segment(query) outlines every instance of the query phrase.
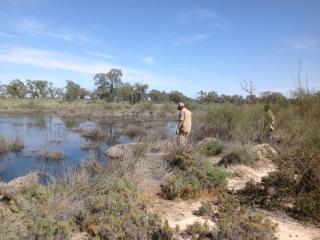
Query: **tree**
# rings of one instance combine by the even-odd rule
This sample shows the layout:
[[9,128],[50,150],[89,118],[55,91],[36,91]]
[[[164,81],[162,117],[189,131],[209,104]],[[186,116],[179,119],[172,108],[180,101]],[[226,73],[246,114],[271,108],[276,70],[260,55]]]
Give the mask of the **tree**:
[[256,90],[256,86],[252,80],[247,81],[246,79],[243,79],[241,83],[241,87],[243,91],[244,91],[248,94],[246,98],[247,101],[251,103],[252,103],[256,102],[257,98],[255,94]]
[[185,102],[189,100],[187,96],[186,96],[182,93],[178,91],[172,91],[169,93],[169,97],[170,101],[175,102],[173,103]]
[[121,70],[119,69],[112,69],[107,73],[99,73],[94,76],[95,85],[97,86],[96,92],[100,99],[106,98],[108,101],[112,101],[115,99],[117,90],[122,83],[121,79],[123,75]]
[[153,89],[153,90],[150,91],[148,95],[150,98],[152,102],[159,103],[167,102],[169,101],[169,97],[167,93],[163,91],[162,92],[158,90]]
[[45,98],[52,94],[53,88],[53,84],[45,80],[29,80],[28,78],[26,86],[27,88],[27,93],[33,98],[37,97],[41,97]]
[[66,99],[71,100],[80,99],[84,99],[86,95],[87,97],[89,94],[89,93],[86,89],[82,88],[81,87],[80,85],[70,80],[67,80],[66,90],[66,94],[65,95]]
[[25,84],[20,80],[18,79],[14,79],[16,80],[12,80],[7,86],[7,92],[12,96],[20,98],[24,98],[25,97],[27,92]]
[[223,100],[222,99],[218,94],[218,93],[214,91],[208,92],[201,91],[197,94],[199,94],[199,97],[197,99],[198,102],[203,103],[222,103]]
[[148,85],[147,84],[137,83],[132,86],[132,90],[130,96],[130,103],[133,104],[134,104],[145,99],[146,95],[146,90],[148,89]]
[[272,105],[279,103],[277,104],[282,104],[287,102],[287,101],[286,97],[282,94],[278,92],[277,92],[266,91],[261,93],[260,98],[259,100],[264,103],[267,104],[274,104]]

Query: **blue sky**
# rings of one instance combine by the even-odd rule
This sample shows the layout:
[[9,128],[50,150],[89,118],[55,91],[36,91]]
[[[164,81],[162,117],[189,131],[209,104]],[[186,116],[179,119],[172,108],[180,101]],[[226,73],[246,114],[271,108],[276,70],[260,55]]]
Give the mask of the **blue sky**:
[[121,68],[124,73],[124,81],[148,83],[151,88],[169,91],[178,90],[193,97],[201,90],[229,94],[244,94],[241,90],[240,83],[242,79],[252,80],[256,84],[258,92],[269,90],[288,94],[295,86],[295,76],[300,59],[303,67],[303,79],[308,82],[309,88],[320,89],[320,1],[316,0],[242,0],[228,0],[222,1],[206,0],[119,0],[115,1],[99,0],[0,0],[0,82],[6,83],[15,78],[26,79],[45,79],[61,87],[65,85],[65,80],[73,80],[90,89],[94,88],[92,79],[95,73],[106,72],[112,68]]

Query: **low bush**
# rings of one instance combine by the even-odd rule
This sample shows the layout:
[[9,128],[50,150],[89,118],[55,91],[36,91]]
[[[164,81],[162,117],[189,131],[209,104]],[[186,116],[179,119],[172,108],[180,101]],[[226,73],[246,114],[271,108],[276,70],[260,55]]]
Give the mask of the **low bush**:
[[215,239],[238,240],[276,240],[275,231],[277,226],[269,220],[264,218],[259,214],[255,213],[251,213],[247,210],[240,206],[239,202],[233,197],[225,195],[218,207],[218,214],[217,219],[218,231]]
[[135,158],[139,158],[143,157],[146,153],[149,146],[149,144],[142,142],[135,144],[133,147],[132,153]]
[[174,149],[167,157],[167,161],[170,167],[185,170],[189,168],[190,166],[194,164],[194,159],[192,159],[191,155],[191,151],[185,148],[176,148],[178,149]]
[[85,166],[72,171],[65,176],[57,178],[49,178],[50,182],[46,186],[38,184],[24,188],[13,196],[10,200],[0,199],[0,239],[70,239],[73,233],[81,231],[87,232],[92,239],[139,239],[168,240],[172,239],[174,231],[156,215],[147,212],[135,189],[127,180],[108,176],[104,170],[102,173],[97,172],[93,175],[89,167]]
[[188,225],[185,231],[187,235],[192,237],[192,239],[203,240],[208,240],[213,239],[213,231],[207,223],[205,223],[195,222],[194,224]]
[[222,143],[221,145],[220,141],[216,140],[212,140],[210,141],[209,141],[206,147],[206,155],[210,156],[214,156],[220,154],[222,152],[223,148]]
[[254,165],[257,160],[259,159],[259,157],[257,153],[254,149],[252,145],[248,144],[243,145],[241,144],[236,144],[238,145],[233,146],[229,152],[224,156],[220,162],[220,164],[228,165],[233,164],[237,164]]
[[213,206],[212,202],[201,202],[201,205],[198,210],[197,213],[200,216],[204,216],[212,218],[212,217],[215,213],[216,212]]
[[169,162],[172,166],[176,166],[177,168],[175,172],[169,177],[163,185],[161,185],[162,192],[165,198],[170,199],[180,198],[187,199],[194,198],[200,195],[204,191],[212,191],[215,189],[219,189],[224,188],[225,184],[225,179],[228,175],[224,170],[224,169],[217,166],[214,166],[208,162],[202,161],[197,161],[192,158],[190,154],[183,149],[179,149],[170,154],[171,158],[173,156]]

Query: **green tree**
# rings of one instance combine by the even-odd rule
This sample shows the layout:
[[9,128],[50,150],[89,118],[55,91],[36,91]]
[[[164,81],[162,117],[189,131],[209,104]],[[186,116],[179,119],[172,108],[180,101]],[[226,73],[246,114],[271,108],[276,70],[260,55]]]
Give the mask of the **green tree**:
[[134,104],[143,100],[145,100],[146,96],[147,96],[146,91],[148,89],[148,85],[146,84],[139,83],[135,83],[132,87],[131,93],[130,96],[130,103],[133,104]]
[[173,103],[186,102],[190,99],[182,93],[178,91],[172,91],[169,93],[169,97],[170,101],[175,102]]
[[150,91],[148,95],[150,98],[152,102],[159,103],[168,102],[170,100],[168,94],[166,92],[153,89],[153,90]]
[[66,90],[66,94],[65,95],[66,99],[71,100],[80,99],[78,98],[83,99],[87,96],[89,95],[89,93],[86,89],[82,88],[81,87],[80,85],[70,80],[67,80]]
[[108,101],[112,101],[116,98],[117,94],[117,92],[122,83],[121,79],[123,75],[121,70],[119,69],[112,69],[107,73],[99,73],[94,76],[94,80],[96,87],[97,85],[96,93],[99,97],[101,99],[107,99]]
[[24,98],[26,96],[27,90],[25,85],[21,80],[17,79],[13,80],[7,85],[7,91],[9,95],[20,98]]

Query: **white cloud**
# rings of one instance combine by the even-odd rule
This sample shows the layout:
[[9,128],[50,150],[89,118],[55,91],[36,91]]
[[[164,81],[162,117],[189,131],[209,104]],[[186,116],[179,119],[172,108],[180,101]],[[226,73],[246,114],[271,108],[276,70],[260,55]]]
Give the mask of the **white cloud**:
[[26,65],[33,66],[45,69],[65,70],[86,75],[89,74],[94,74],[102,72],[106,72],[112,68],[120,68],[123,72],[125,81],[134,82],[140,82],[142,81],[155,87],[163,89],[170,87],[176,87],[181,85],[181,81],[178,79],[170,77],[156,76],[152,73],[144,69],[132,68],[94,59],[95,58],[87,58],[75,55],[66,54],[61,52],[43,49],[30,48],[13,46],[0,46],[0,62],[3,62],[18,65]]
[[192,44],[206,39],[211,35],[208,33],[197,33],[199,34],[195,34],[186,36],[180,36],[176,41],[174,45],[177,46],[187,45]]
[[23,32],[33,36],[39,36],[57,39],[72,42],[78,42],[76,41],[85,42],[90,42],[90,41],[87,36],[80,34],[71,32],[68,30],[63,30],[55,31],[47,30],[51,28],[50,27],[39,21],[34,20],[29,18],[25,18],[23,19],[17,23],[17,29]]
[[314,40],[310,39],[312,40],[297,41],[293,42],[290,44],[290,48],[294,49],[295,50],[306,50],[312,48],[315,44],[315,40]]
[[143,60],[145,64],[149,65],[153,64],[154,60],[154,58],[150,56],[148,56],[143,59]]
[[113,55],[108,53],[100,52],[91,51],[87,53],[92,54],[90,55],[103,58],[107,58],[112,59],[117,58],[117,57]]
[[182,23],[186,23],[195,21],[204,20],[211,20],[216,18],[217,16],[212,10],[206,9],[192,9],[194,10],[184,11],[178,16],[178,22]]
[[0,32],[0,37],[11,38],[17,38],[20,37],[14,34],[4,32]]

